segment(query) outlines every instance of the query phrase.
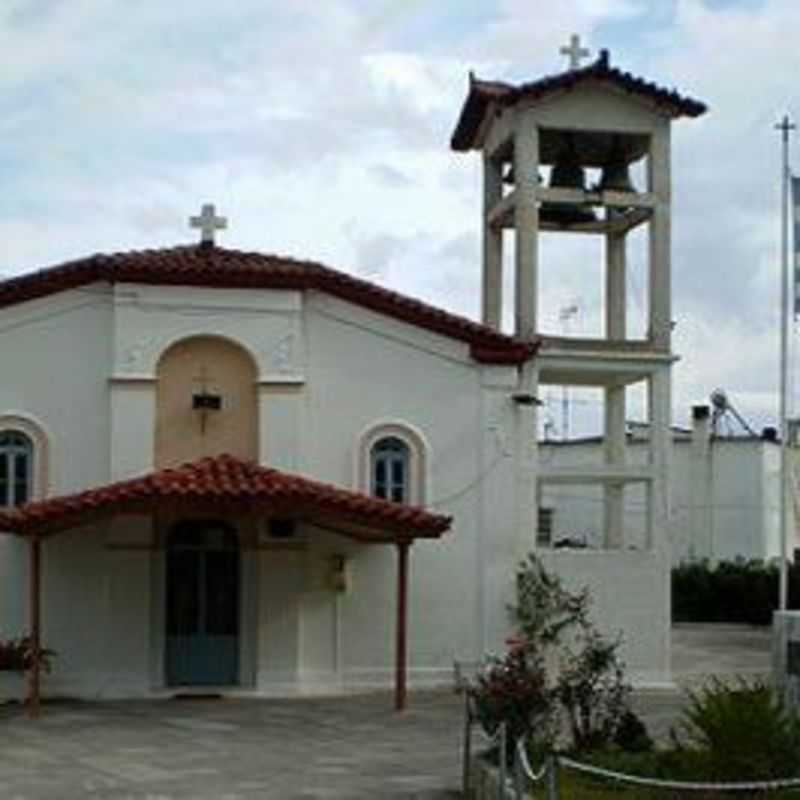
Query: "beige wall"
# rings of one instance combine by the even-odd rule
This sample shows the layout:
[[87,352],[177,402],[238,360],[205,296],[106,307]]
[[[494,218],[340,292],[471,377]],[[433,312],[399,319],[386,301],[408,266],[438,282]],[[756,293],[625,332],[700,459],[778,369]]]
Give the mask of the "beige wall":
[[[238,345],[219,337],[197,336],[177,342],[162,355],[157,367],[157,410],[155,440],[155,464],[157,468],[172,466],[206,456],[227,453],[246,459],[257,460],[258,430],[256,368],[249,354]],[[192,395],[203,390],[222,396],[222,410],[201,412],[192,409]]]

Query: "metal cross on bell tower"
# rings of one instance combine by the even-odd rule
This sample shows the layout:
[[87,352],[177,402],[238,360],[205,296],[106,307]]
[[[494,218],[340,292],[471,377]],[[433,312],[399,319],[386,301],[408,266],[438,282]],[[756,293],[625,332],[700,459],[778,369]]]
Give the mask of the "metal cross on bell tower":
[[201,243],[206,245],[213,246],[215,242],[215,232],[218,230],[223,230],[227,228],[227,217],[216,216],[214,204],[208,203],[202,206],[201,214],[198,216],[192,216],[189,221],[192,228],[197,228],[201,230]]
[[560,47],[560,54],[568,56],[569,60],[569,70],[579,69],[581,64],[581,59],[590,57],[590,49],[581,46],[579,34],[571,35],[569,45]]

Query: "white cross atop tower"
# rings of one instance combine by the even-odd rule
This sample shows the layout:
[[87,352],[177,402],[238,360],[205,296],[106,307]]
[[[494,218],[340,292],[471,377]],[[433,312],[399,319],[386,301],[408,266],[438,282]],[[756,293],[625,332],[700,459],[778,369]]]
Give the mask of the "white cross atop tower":
[[580,68],[581,59],[589,57],[590,53],[589,49],[581,46],[579,35],[573,34],[570,38],[570,44],[567,46],[563,46],[559,49],[561,54],[569,57],[569,69],[574,70]]
[[215,230],[223,230],[227,228],[227,217],[216,216],[214,204],[209,203],[202,206],[201,215],[190,217],[190,227],[201,229],[201,243],[214,245]]

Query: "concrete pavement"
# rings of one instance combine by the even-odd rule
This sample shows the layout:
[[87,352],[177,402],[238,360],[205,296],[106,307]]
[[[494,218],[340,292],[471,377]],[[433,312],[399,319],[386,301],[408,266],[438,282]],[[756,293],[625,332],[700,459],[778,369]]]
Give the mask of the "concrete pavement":
[[[42,719],[33,722],[24,717],[18,706],[0,706],[0,799],[5,800],[175,800],[186,798],[194,800],[360,800],[368,798],[443,800],[459,796],[462,701],[450,691],[412,693],[410,711],[399,715],[392,712],[390,695],[385,693],[349,697],[279,700],[242,698],[96,703],[59,702],[45,705]],[[737,626],[686,626],[677,626],[672,639],[677,682],[694,682],[707,673],[769,674],[769,632]],[[656,736],[664,736],[683,702],[679,693],[662,690],[637,694],[636,703]]]

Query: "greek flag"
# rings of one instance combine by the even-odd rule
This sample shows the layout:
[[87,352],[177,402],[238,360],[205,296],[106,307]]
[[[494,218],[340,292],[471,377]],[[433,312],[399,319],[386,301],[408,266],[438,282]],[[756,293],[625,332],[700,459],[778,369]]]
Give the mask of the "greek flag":
[[794,317],[800,316],[800,177],[791,176],[792,200],[793,232],[793,301]]

